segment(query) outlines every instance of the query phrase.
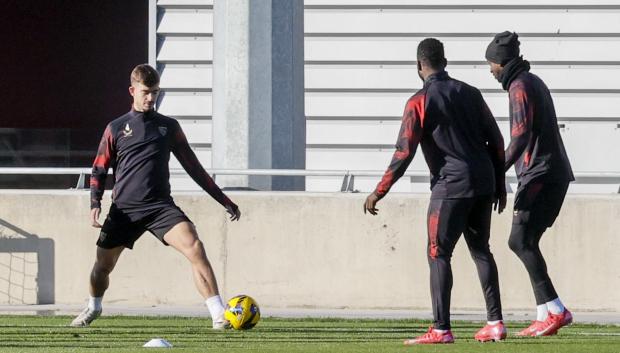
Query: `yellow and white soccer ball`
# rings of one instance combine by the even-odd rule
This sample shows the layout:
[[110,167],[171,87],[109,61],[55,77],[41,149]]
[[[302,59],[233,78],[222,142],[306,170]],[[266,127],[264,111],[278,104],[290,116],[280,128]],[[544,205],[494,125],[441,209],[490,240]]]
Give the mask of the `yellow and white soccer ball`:
[[260,310],[258,305],[254,299],[246,295],[237,295],[228,301],[225,311],[225,319],[229,321],[232,327],[237,330],[244,330],[253,328],[258,322],[260,318]]

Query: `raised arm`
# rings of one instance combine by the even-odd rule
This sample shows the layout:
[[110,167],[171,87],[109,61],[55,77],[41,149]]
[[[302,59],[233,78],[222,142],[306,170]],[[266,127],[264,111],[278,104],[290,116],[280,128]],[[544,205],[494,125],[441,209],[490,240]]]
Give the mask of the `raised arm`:
[[202,166],[189,144],[179,124],[177,124],[174,132],[172,144],[171,143],[173,153],[179,161],[184,169],[196,183],[220,204],[229,210],[229,213],[238,213],[238,206],[230,200],[222,191]]
[[[505,170],[508,170],[524,153],[531,137],[533,125],[534,104],[529,98],[524,86],[518,82],[511,87],[509,92],[510,102],[511,139],[506,151]],[[524,159],[526,166],[529,162],[529,156],[527,154]]]

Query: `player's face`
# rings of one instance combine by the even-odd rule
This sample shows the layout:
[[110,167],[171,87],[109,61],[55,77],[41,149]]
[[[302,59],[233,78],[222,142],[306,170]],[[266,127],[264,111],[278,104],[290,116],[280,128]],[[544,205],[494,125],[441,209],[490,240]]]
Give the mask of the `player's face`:
[[159,84],[149,87],[141,83],[135,82],[129,87],[129,91],[133,98],[133,106],[136,111],[148,111],[153,109],[160,91]]
[[498,81],[500,80],[500,76],[503,70],[503,67],[499,64],[489,61],[487,61],[490,67],[490,71],[493,75]]

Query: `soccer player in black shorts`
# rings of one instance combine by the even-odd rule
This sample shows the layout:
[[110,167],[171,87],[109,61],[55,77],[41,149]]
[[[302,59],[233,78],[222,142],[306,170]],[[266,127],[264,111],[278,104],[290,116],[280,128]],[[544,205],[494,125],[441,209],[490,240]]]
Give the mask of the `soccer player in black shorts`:
[[450,300],[453,280],[450,261],[454,247],[463,232],[472,257],[476,265],[486,304],[488,323],[473,336],[480,341],[497,341],[506,338],[506,330],[502,321],[500,294],[497,267],[489,247],[490,223],[493,205],[501,214],[506,204],[503,139],[495,120],[478,89],[451,78],[445,70],[447,64],[442,43],[435,39],[429,38],[422,41],[417,48],[418,74],[424,82],[423,88],[407,101],[393,158],[381,181],[365,201],[364,210],[376,215],[376,203],[387,194],[391,187],[405,172],[420,144],[431,175],[431,198],[427,216],[428,236],[427,256],[430,269],[432,302],[434,323],[427,333],[419,337],[405,341],[405,345],[416,344],[452,343],[454,338],[450,330]]
[[[190,261],[197,289],[204,298],[213,320],[213,329],[227,328],[228,324],[224,317],[224,308],[213,271],[193,224],[180,208],[176,206],[170,194],[169,173],[169,160],[171,151],[195,182],[226,209],[233,221],[238,220],[241,214],[238,207],[221,190],[203,168],[191,149],[178,121],[155,112],[154,107],[159,91],[159,73],[147,64],[135,66],[131,74],[129,91],[133,98],[131,111],[112,121],[105,128],[94,163],[90,182],[91,194],[91,208],[90,219],[92,226],[101,229],[97,245],[96,260],[90,276],[90,297],[87,308],[71,322],[71,326],[80,327],[87,326],[100,315],[102,298],[109,284],[109,274],[114,268],[120,255],[125,248],[131,249],[138,238],[147,230],[157,237],[163,244],[170,245],[181,253]],[[113,169],[115,181],[112,193],[112,204],[103,226],[98,222],[107,173],[110,165]]]
[[518,333],[519,336],[543,336],[554,335],[561,327],[572,323],[572,314],[565,308],[558,295],[547,272],[547,267],[539,246],[539,242],[545,230],[553,224],[561,209],[569,184],[574,178],[558,127],[553,101],[548,88],[539,77],[529,72],[530,68],[529,62],[521,58],[517,34],[506,31],[496,35],[488,47],[485,55],[490,67],[491,72],[509,94],[509,102],[511,141],[506,151],[505,169],[515,166],[518,182],[515,198],[512,228],[509,240],[509,246],[521,260],[528,271],[537,306],[537,319],[527,328]]

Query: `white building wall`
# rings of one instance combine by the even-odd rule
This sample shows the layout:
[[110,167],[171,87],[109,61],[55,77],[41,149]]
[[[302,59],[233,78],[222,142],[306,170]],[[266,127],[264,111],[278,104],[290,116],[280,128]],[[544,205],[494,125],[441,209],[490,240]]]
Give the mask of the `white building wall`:
[[[508,29],[520,33],[521,52],[532,64],[532,71],[541,77],[552,91],[562,133],[575,173],[620,173],[620,81],[620,1],[586,0],[530,0],[517,2],[512,0],[305,0],[305,113],[307,117],[306,169],[365,170],[385,170],[391,157],[405,100],[422,86],[415,69],[416,49],[420,40],[430,36],[438,38],[444,43],[451,75],[481,89],[508,142],[508,96],[490,74],[484,58],[486,46],[494,34]],[[180,121],[192,146],[205,167],[211,168],[211,143],[213,32],[213,0],[157,0],[157,66],[161,73],[163,93],[158,110]],[[334,191],[340,188],[342,180],[328,177],[308,177],[306,184],[308,191]],[[617,184],[597,185],[573,184],[571,192],[589,191],[617,192]],[[428,191],[428,183],[413,183],[406,177],[394,186],[394,191]],[[378,177],[356,177],[354,188],[370,192],[378,181]],[[196,189],[195,184],[187,177],[174,177],[173,189]],[[428,172],[422,157],[417,156],[409,171]],[[179,166],[175,159],[171,164],[173,168]]]
[[[520,34],[521,52],[532,64],[532,70],[546,82],[553,94],[561,131],[575,173],[620,172],[620,68],[620,1],[545,0],[541,1],[428,0],[414,1],[382,0],[305,0],[305,31],[307,143],[307,169],[385,170],[391,157],[405,101],[422,86],[415,69],[417,43],[427,37],[436,37],[444,43],[449,65],[447,69],[452,76],[479,87],[496,118],[508,144],[508,96],[489,72],[484,56],[487,45],[495,33],[510,29]],[[336,190],[340,185],[340,179],[307,178],[307,190]],[[617,184],[599,185],[576,184],[571,186],[571,192],[588,191],[617,192]],[[395,184],[395,191],[424,191],[429,185],[411,183],[407,177]],[[355,179],[355,188],[363,191],[372,191],[379,178],[359,178]],[[427,168],[422,157],[418,155],[408,170],[426,172]]]
[[[181,125],[192,148],[205,168],[211,168],[212,125],[213,29],[213,0],[156,0],[157,23],[156,28],[156,60],[157,68],[161,75],[161,84],[162,92],[158,106],[158,112],[177,119]],[[195,190],[200,188],[187,176],[176,175],[171,177],[172,188],[178,190]],[[172,155],[170,164],[171,168],[180,168],[178,161]]]

